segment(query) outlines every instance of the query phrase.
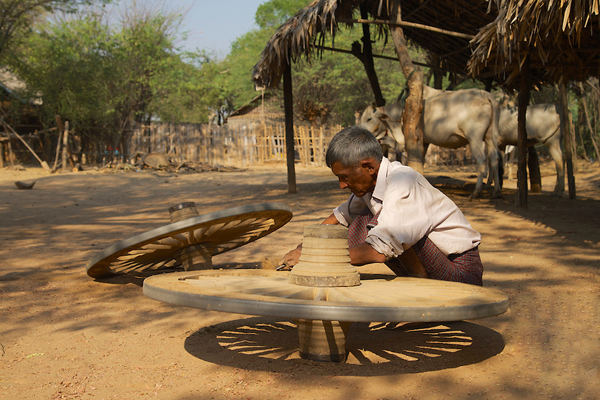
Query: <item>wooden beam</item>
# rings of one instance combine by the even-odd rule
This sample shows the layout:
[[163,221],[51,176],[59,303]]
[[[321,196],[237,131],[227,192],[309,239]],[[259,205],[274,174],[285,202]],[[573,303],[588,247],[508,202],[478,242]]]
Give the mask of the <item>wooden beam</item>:
[[[438,67],[430,64],[413,61],[413,64],[419,66],[435,70],[452,73],[463,76],[468,76],[464,71],[459,71],[452,69]],[[319,50],[323,50],[342,53],[349,54],[354,54],[351,50],[340,49],[326,46],[315,45],[314,48]],[[373,58],[386,59],[384,60],[398,61],[397,57],[388,56],[376,54],[373,54]]]
[[376,25],[387,25],[391,27],[409,27],[439,33],[446,35],[465,39],[469,40],[473,39],[476,35],[467,34],[458,32],[450,31],[426,25],[404,21],[395,21],[395,22],[383,20],[352,19],[338,19],[337,22],[348,23],[373,24]]
[[[371,37],[370,34],[370,24],[362,24],[363,33],[362,42],[363,42],[362,51],[358,42],[353,43],[352,47],[354,55],[363,63],[375,98],[375,103],[377,107],[385,106],[386,102],[383,96],[376,72],[374,65]],[[361,3],[360,8],[361,18],[367,18],[368,14],[366,3]]]

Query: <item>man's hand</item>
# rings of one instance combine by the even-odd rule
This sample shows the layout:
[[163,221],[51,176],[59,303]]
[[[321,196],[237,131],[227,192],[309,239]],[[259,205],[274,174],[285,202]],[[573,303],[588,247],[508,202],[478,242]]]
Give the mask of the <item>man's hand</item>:
[[[278,271],[288,271],[299,262],[300,257],[302,248],[302,243],[296,247],[297,248],[289,252],[281,259],[277,268]],[[334,214],[332,214],[321,223],[323,224],[332,225],[339,224]]]
[[278,271],[288,271],[299,262],[300,257],[302,248],[302,243],[293,250],[289,252],[279,261],[279,265],[277,268]]

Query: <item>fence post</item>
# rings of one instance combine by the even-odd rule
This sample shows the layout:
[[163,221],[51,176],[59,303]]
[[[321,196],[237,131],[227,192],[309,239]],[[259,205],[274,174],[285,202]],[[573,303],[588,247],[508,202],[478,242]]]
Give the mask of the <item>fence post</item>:
[[64,126],[65,126],[64,131],[62,147],[62,172],[66,172],[67,170],[67,165],[66,167],[67,159],[67,149],[68,143],[69,125],[69,121],[65,121]]

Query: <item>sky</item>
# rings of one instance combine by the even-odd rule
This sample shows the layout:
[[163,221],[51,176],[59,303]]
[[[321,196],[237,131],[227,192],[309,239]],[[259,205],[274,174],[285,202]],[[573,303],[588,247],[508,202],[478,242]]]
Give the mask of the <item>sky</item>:
[[189,38],[181,44],[185,50],[193,51],[197,49],[214,51],[219,56],[225,57],[229,52],[231,43],[245,33],[257,27],[254,21],[255,14],[258,6],[268,0],[179,0],[171,3],[183,11],[188,10],[183,21],[182,32],[187,32]]

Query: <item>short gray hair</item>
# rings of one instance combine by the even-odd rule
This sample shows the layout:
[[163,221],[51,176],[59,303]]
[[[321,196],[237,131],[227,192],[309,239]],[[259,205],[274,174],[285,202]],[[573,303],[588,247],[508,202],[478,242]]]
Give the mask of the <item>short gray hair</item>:
[[381,163],[383,155],[381,146],[378,141],[370,131],[359,125],[355,125],[346,128],[337,133],[332,139],[327,149],[326,156],[326,164],[330,169],[335,162],[339,162],[345,167],[357,167],[361,161],[367,158],[372,158]]

